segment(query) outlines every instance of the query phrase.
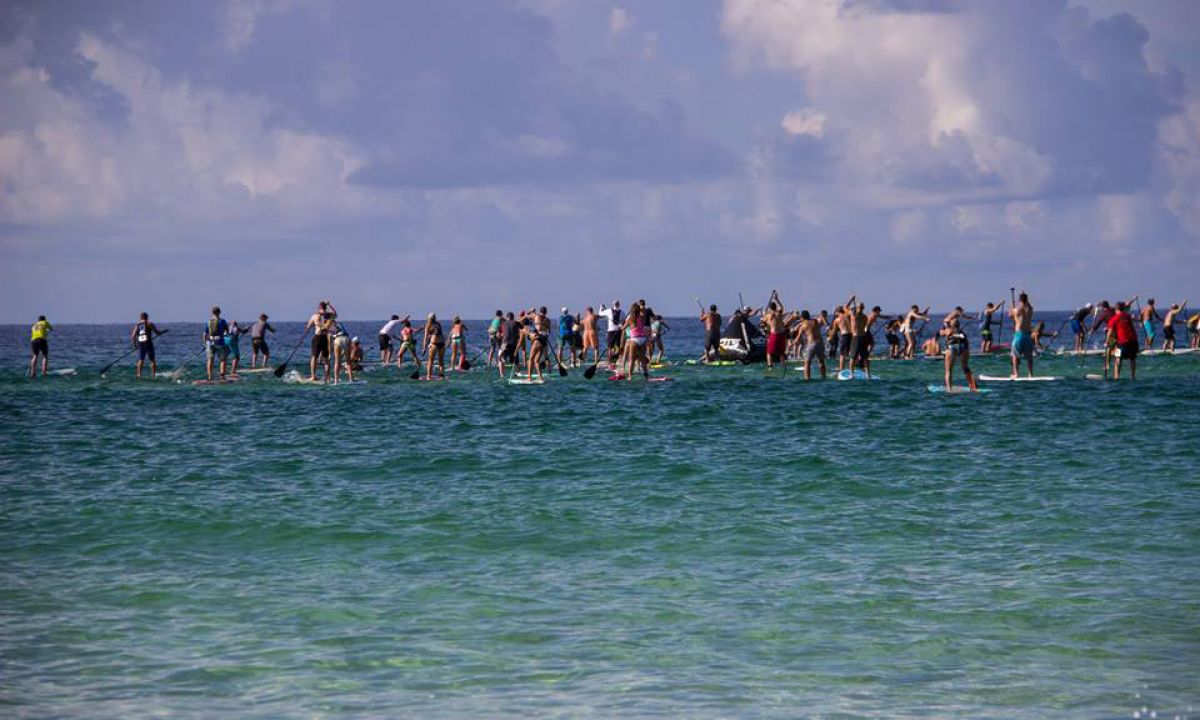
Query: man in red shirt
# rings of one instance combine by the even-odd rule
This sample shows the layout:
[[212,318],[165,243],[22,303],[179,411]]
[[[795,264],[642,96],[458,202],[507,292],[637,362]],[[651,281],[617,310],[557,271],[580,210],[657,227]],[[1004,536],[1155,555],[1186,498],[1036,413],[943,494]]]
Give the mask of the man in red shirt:
[[1109,320],[1107,324],[1106,339],[1115,341],[1117,357],[1114,374],[1114,379],[1119,379],[1122,362],[1128,360],[1130,367],[1130,379],[1136,379],[1136,359],[1139,349],[1138,338],[1126,303],[1119,302],[1116,311]]

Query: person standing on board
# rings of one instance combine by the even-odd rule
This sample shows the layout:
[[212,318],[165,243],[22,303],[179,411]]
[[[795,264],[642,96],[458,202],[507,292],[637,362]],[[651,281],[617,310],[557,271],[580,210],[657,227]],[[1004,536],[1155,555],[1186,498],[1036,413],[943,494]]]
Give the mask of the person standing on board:
[[1070,318],[1070,329],[1074,336],[1074,352],[1079,353],[1083,352],[1085,348],[1086,336],[1086,329],[1085,322],[1088,316],[1094,313],[1094,307],[1091,303],[1087,303],[1075,311]]
[[269,364],[270,350],[265,338],[267,332],[274,334],[276,330],[268,323],[268,317],[265,313],[260,315],[258,321],[254,323],[251,330],[252,352],[252,368],[260,367],[258,360],[261,352],[262,362],[261,367],[265,367]]
[[1010,354],[1012,370],[1011,377],[1016,378],[1019,372],[1020,359],[1025,358],[1028,376],[1033,377],[1033,368],[1034,344],[1032,336],[1032,323],[1033,309],[1028,299],[1027,293],[1023,292],[1018,297],[1018,302],[1010,311],[1014,329]]
[[600,357],[597,326],[598,318],[592,306],[588,306],[585,310],[581,323],[582,327],[582,342],[581,361],[587,363],[587,354],[590,348],[593,355],[593,362],[598,364]]
[[917,344],[916,333],[914,326],[917,320],[928,322],[929,318],[928,316],[929,306],[923,312],[919,310],[918,306],[914,304],[906,314],[901,325],[901,330],[905,343],[903,357],[910,360],[916,357]]
[[1139,345],[1136,330],[1131,317],[1128,312],[1128,307],[1123,301],[1117,304],[1117,310],[1109,320],[1106,333],[1108,337],[1115,346],[1116,358],[1114,374],[1114,378],[1119,380],[1122,364],[1127,360],[1130,367],[1130,379],[1136,379],[1136,358],[1139,351]]
[[1145,345],[1146,350],[1152,349],[1156,335],[1155,322],[1161,320],[1156,308],[1154,298],[1149,298],[1147,302],[1147,306],[1141,310],[1140,317],[1146,338]]
[[490,322],[487,331],[489,347],[487,359],[487,365],[491,366],[498,363],[504,317],[502,310],[496,310],[494,316]]
[[518,363],[518,348],[523,328],[517,321],[513,312],[509,311],[502,326],[500,351],[497,365],[500,377],[504,378],[506,364],[513,367],[514,374]]
[[1169,351],[1175,351],[1176,343],[1174,325],[1177,318],[1186,307],[1187,303],[1186,299],[1183,303],[1172,304],[1163,319],[1163,330],[1164,342],[1163,349]]
[[305,332],[312,328],[314,332],[310,347],[310,382],[317,382],[316,370],[319,361],[322,365],[324,373],[323,380],[328,382],[330,372],[330,331],[333,322],[337,315],[336,309],[327,301],[320,301],[316,310],[306,323]]
[[612,308],[607,308],[602,303],[599,317],[606,319],[606,351],[610,364],[615,363],[622,346],[624,319],[619,300],[614,300]]
[[155,324],[150,321],[146,312],[142,312],[139,319],[131,329],[130,338],[131,342],[135,344],[138,350],[138,359],[135,366],[135,378],[141,380],[145,361],[149,360],[151,367],[151,379],[156,379],[157,369],[155,350],[153,341],[155,337],[162,334]]
[[392,357],[392,350],[393,332],[396,332],[396,328],[401,325],[401,319],[397,314],[393,314],[388,322],[379,330],[378,337],[378,341],[380,353],[380,362],[384,365],[390,364]]
[[978,391],[975,378],[968,365],[970,352],[969,347],[969,341],[965,333],[961,328],[958,317],[954,317],[941,328],[940,334],[945,338],[944,363],[944,383],[947,391],[951,390],[953,369],[956,359],[960,362],[969,387],[973,393]]
[[[575,356],[574,347],[574,317],[570,314],[567,306],[562,306],[558,322],[559,345],[557,351],[558,363],[566,365],[573,364]],[[564,353],[570,353],[569,357],[564,357]]]
[[1200,313],[1195,313],[1186,321],[1186,327],[1190,335],[1190,348],[1195,349],[1200,349]]
[[996,304],[989,302],[979,316],[981,323],[980,329],[981,341],[980,352],[985,355],[992,351],[993,339],[993,332],[991,328],[993,321],[994,313],[1000,311],[1006,302],[1008,302],[1003,300]]
[[818,360],[822,379],[826,378],[827,373],[825,351],[822,334],[819,321],[811,317],[808,311],[804,309],[800,316],[799,332],[803,346],[803,373],[806,380],[811,379],[811,366],[814,358]]
[[37,359],[41,356],[41,373],[44,378],[48,371],[49,349],[47,336],[53,329],[44,315],[39,315],[37,320],[31,327],[31,356],[29,364],[29,378],[36,378]]
[[230,325],[224,341],[228,347],[231,360],[231,368],[230,372],[232,376],[237,376],[240,363],[240,338],[245,330],[235,319]]
[[772,370],[775,362],[786,363],[787,339],[787,328],[785,318],[784,309],[774,290],[762,319],[767,333],[766,360],[767,370]]
[[429,313],[422,335],[422,343],[426,349],[426,380],[433,380],[433,362],[437,362],[440,378],[445,379],[445,363],[444,359],[446,340],[442,326],[438,320],[435,313]]
[[219,359],[219,374],[221,381],[226,379],[229,348],[225,340],[228,330],[228,323],[221,316],[221,311],[219,307],[213,306],[210,319],[206,322],[203,333],[206,353],[206,372],[208,381],[213,381],[214,360]]
[[399,339],[399,345],[394,355],[395,364],[397,368],[401,368],[407,354],[411,353],[414,365],[419,369],[421,363],[421,359],[417,349],[415,335],[415,331],[411,324],[410,318],[406,315],[402,321]]
[[714,362],[719,359],[721,328],[722,319],[716,304],[711,304],[707,312],[701,312],[700,319],[705,329],[704,362]]
[[467,362],[467,356],[466,338],[467,328],[458,315],[452,317],[452,326],[449,334],[449,338],[451,349],[451,367],[456,370],[463,370],[463,364]]

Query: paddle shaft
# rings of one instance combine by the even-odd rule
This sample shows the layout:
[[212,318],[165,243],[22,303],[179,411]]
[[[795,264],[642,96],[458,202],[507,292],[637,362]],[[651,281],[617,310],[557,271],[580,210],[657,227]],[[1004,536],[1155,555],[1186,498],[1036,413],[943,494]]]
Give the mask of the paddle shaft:
[[281,377],[284,373],[288,365],[307,337],[308,333],[308,328],[306,327],[301,337],[282,364],[275,369],[274,374],[277,377]]
[[[104,375],[115,365],[138,349],[138,345],[136,343],[134,346],[125,352],[115,360],[110,363],[100,370],[100,375]],[[169,331],[169,327],[159,332],[152,337],[157,337],[165,334]]]

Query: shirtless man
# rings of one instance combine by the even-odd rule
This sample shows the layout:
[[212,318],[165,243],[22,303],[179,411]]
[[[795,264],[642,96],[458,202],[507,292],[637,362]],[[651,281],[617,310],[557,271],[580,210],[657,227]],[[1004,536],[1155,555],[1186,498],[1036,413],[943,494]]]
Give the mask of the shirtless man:
[[705,331],[704,362],[712,362],[719,359],[720,340],[722,319],[716,304],[711,304],[708,311],[701,313],[700,319],[704,325]]
[[1200,349],[1200,313],[1195,313],[1187,321],[1186,326],[1191,336],[1190,341],[1190,347],[1193,349]]
[[1186,299],[1183,303],[1172,304],[1163,319],[1164,350],[1174,351],[1176,344],[1174,326],[1176,319],[1187,305]]
[[337,314],[336,310],[328,300],[319,302],[317,309],[305,324],[305,332],[311,329],[315,332],[310,347],[310,382],[317,381],[316,372],[317,365],[320,360],[324,369],[324,380],[328,382],[330,369],[330,338],[329,331]]
[[881,319],[881,306],[874,306],[869,314],[865,318],[864,330],[865,350],[861,350],[861,367],[870,375],[870,360],[875,345],[874,328],[874,324]]
[[928,315],[929,307],[922,311],[914,304],[906,314],[901,325],[901,331],[905,342],[905,346],[903,354],[904,359],[914,359],[916,352],[916,333],[914,327],[916,321],[921,320],[927,322],[929,319]]
[[600,354],[598,340],[597,327],[598,317],[591,306],[588,306],[582,319],[582,347],[581,360],[586,363],[587,352],[590,348],[593,354],[593,362],[599,364]]
[[1143,329],[1145,332],[1145,350],[1151,350],[1156,336],[1155,321],[1162,320],[1156,310],[1154,298],[1149,298],[1146,307],[1141,309],[1140,318]]
[[824,346],[819,320],[811,318],[809,312],[806,310],[801,312],[798,332],[803,344],[803,373],[806,380],[811,379],[811,367],[814,357],[818,360],[823,380],[826,376],[826,362]]
[[868,334],[868,317],[865,311],[865,304],[860,301],[855,304],[855,299],[852,295],[851,301],[847,306],[847,317],[846,322],[851,338],[849,356],[851,369],[859,368],[869,371],[870,340]]
[[1019,295],[1017,304],[1010,309],[1010,315],[1013,322],[1014,331],[1010,353],[1011,357],[1011,377],[1015,379],[1019,373],[1020,358],[1026,359],[1027,373],[1029,377],[1033,377],[1033,365],[1034,345],[1032,335],[1032,323],[1033,309],[1028,299],[1027,293],[1023,292]]
[[852,335],[849,323],[851,313],[849,306],[836,306],[831,324],[829,334],[836,347],[838,358],[838,368],[839,372],[844,369],[849,359],[852,339]]
[[981,340],[981,354],[987,354],[991,352],[993,341],[993,333],[991,328],[994,313],[1000,311],[1006,302],[1002,300],[998,303],[994,303],[988,302],[985,308],[979,315]]
[[776,361],[786,364],[787,332],[786,316],[781,302],[778,297],[777,292],[773,290],[771,299],[766,310],[763,314],[763,319],[768,335],[766,361],[768,370],[772,370]]

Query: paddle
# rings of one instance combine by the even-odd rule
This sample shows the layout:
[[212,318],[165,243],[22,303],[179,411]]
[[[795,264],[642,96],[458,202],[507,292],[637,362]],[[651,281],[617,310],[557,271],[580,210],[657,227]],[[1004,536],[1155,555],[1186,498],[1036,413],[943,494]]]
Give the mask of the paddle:
[[300,339],[290,352],[288,356],[282,364],[275,368],[273,375],[277,378],[281,378],[286,371],[288,365],[294,355],[298,350],[307,336],[308,332],[307,326]]
[[464,371],[469,371],[473,365],[478,363],[487,349],[480,351],[472,362],[465,359],[465,352],[459,368]]
[[560,377],[567,377],[568,373],[567,369],[562,364],[558,357],[558,356],[548,338],[546,343],[551,351],[551,355],[557,364]]
[[[127,357],[138,349],[136,343],[133,347],[125,352],[115,360],[101,369],[99,374],[103,379],[109,369],[110,369],[116,364]],[[154,336],[157,337],[163,335],[169,332],[169,328],[160,331]]]

